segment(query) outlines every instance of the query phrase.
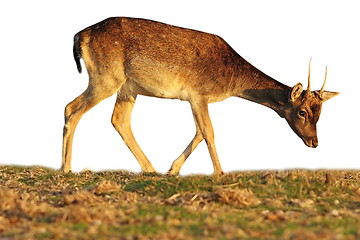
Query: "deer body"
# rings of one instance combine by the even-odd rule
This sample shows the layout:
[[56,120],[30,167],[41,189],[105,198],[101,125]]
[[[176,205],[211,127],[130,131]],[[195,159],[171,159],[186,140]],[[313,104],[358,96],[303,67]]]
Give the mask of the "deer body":
[[[316,130],[310,137],[305,134],[297,132],[299,127],[294,125],[291,114],[295,104],[298,108],[307,96],[318,100],[313,103],[320,106],[323,100],[320,95],[336,95],[336,93],[303,91],[300,83],[291,88],[271,78],[253,66],[239,55],[221,38],[215,35],[173,26],[148,20],[128,18],[110,18],[89,27],[75,35],[74,42],[74,56],[79,72],[81,72],[80,58],[83,58],[90,79],[88,89],[65,107],[65,118],[62,169],[66,172],[70,171],[71,153],[73,135],[77,124],[83,114],[105,98],[117,93],[117,98],[112,119],[112,123],[140,164],[142,171],[154,172],[155,170],[138,145],[131,130],[130,117],[137,95],[184,100],[190,103],[196,125],[196,135],[182,154],[174,162],[169,173],[177,174],[186,159],[196,147],[205,138],[213,164],[215,173],[219,175],[222,171],[215,148],[213,131],[208,112],[208,103],[220,101],[232,96],[241,97],[262,104],[275,110],[281,117],[285,117],[293,129],[304,141],[307,145],[313,147],[317,146]],[[320,111],[320,107],[317,115],[316,124]]]

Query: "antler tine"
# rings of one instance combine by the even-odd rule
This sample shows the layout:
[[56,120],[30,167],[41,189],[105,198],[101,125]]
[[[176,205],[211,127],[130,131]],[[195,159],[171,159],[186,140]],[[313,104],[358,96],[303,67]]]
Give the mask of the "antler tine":
[[325,86],[327,79],[327,69],[328,69],[326,65],[325,74],[324,82],[320,91],[320,93],[323,93],[324,91]]
[[311,90],[310,76],[311,74],[311,64],[312,58],[310,58],[309,63],[308,78],[308,83],[307,92],[310,92]]

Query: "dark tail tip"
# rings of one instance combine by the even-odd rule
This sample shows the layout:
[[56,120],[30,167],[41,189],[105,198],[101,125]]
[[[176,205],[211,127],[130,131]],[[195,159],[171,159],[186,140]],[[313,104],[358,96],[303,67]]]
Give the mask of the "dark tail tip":
[[74,40],[73,53],[74,57],[77,67],[79,73],[83,72],[82,71],[82,69],[80,60],[82,56],[81,53],[81,43],[79,34],[77,34],[74,36]]

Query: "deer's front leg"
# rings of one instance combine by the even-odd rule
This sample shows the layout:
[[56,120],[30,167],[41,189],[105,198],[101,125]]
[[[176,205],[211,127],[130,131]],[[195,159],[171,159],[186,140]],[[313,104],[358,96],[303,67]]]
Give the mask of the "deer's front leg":
[[190,143],[180,156],[174,161],[169,171],[168,172],[169,175],[178,175],[182,166],[185,162],[186,160],[194,150],[197,146],[203,139],[202,134],[199,128],[196,123],[196,134],[192,141]]
[[215,175],[219,175],[223,174],[223,173],[218,157],[215,146],[214,139],[214,133],[211,121],[209,116],[208,109],[208,104],[206,100],[204,99],[197,99],[194,101],[190,102],[195,121],[201,133],[207,144],[208,148],[212,161],[214,169],[214,173]]

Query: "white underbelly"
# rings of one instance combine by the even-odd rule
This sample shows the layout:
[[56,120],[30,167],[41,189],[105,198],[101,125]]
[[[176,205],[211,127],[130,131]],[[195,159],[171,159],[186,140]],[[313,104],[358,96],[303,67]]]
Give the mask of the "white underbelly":
[[131,80],[132,90],[134,93],[142,95],[162,98],[175,99],[185,100],[185,101],[189,100],[189,93],[184,86],[182,86],[179,84],[171,84],[171,81],[168,81],[168,84],[162,84],[165,82],[157,81],[153,81],[138,79],[136,80]]

